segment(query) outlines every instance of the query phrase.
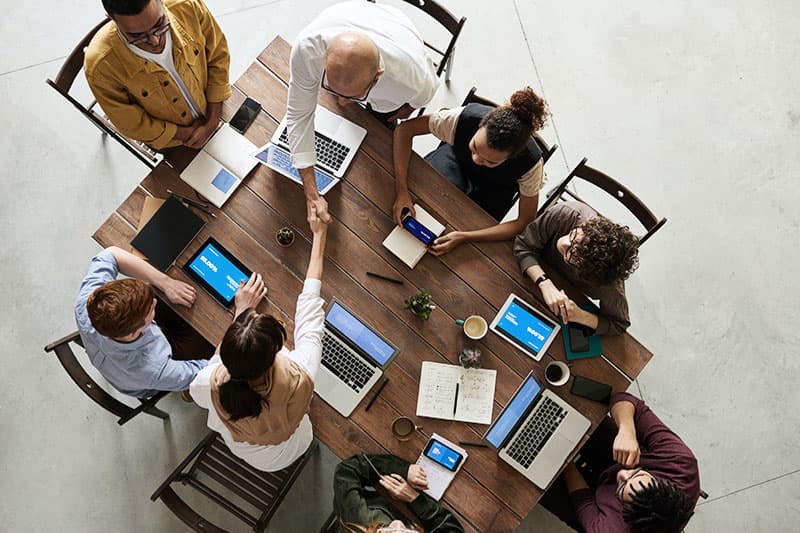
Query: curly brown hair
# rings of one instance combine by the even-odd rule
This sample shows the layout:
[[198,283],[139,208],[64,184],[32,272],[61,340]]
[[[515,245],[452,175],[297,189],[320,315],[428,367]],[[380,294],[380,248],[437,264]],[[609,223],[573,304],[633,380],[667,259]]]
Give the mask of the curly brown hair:
[[632,233],[628,227],[619,225],[602,216],[598,216],[585,221],[577,227],[583,231],[583,238],[573,244],[571,249],[570,262],[576,269],[580,277],[588,282],[603,285],[626,280],[637,268],[639,264],[638,257],[639,239]]
[[547,102],[539,96],[529,87],[517,91],[510,97],[509,102],[492,110],[484,116],[479,127],[486,127],[487,141],[490,147],[495,150],[504,151],[515,154],[523,149],[527,143],[531,135],[542,128],[550,115]]

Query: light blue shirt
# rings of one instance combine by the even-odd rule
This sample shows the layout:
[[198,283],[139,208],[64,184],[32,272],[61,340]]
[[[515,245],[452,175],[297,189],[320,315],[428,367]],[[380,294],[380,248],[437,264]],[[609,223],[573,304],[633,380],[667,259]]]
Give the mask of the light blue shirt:
[[110,384],[122,393],[144,399],[160,391],[176,391],[186,389],[199,371],[209,363],[205,360],[178,361],[172,359],[172,349],[160,328],[153,321],[137,339],[129,343],[121,343],[98,333],[93,326],[87,313],[86,302],[95,289],[117,278],[119,271],[115,256],[108,250],[104,250],[92,258],[87,274],[81,284],[75,305],[75,315],[78,329],[90,361]]

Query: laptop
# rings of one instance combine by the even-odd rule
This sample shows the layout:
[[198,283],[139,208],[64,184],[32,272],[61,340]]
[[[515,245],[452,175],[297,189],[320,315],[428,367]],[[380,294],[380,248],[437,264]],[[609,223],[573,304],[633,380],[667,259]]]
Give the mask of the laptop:
[[[365,129],[317,104],[314,121],[315,127],[315,148],[317,161],[315,165],[315,173],[318,191],[323,195],[333,187],[342,178],[366,135]],[[301,184],[302,182],[299,172],[292,166],[286,117],[284,117],[268,144],[256,151],[253,156],[267,166]]]
[[545,489],[560,471],[570,453],[575,449],[591,425],[590,421],[562,399],[540,385],[531,372],[483,437],[483,442],[496,451],[501,459],[509,464],[540,488]]
[[349,416],[356,407],[380,378],[399,350],[336,300],[332,299],[326,313],[323,340],[322,360],[315,384],[315,392],[327,403],[345,417]]

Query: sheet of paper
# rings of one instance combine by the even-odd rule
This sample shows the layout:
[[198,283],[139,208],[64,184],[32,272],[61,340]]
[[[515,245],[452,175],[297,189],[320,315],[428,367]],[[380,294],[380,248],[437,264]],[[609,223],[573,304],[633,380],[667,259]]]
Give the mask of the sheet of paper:
[[[139,220],[138,228],[142,228],[152,217],[155,213],[164,203],[165,199],[146,196],[143,205]],[[130,252],[143,259],[147,260],[146,256],[130,245]]]
[[416,414],[421,416],[489,425],[491,421],[494,393],[496,381],[496,371],[487,369],[466,369],[459,366],[426,361],[422,363]]
[[243,136],[234,130],[226,123],[221,126],[204,147],[203,150],[225,167],[242,181],[252,169],[256,166],[257,162],[252,159],[250,155],[258,148]]
[[[408,266],[413,269],[425,254],[427,250],[424,244],[410,233],[400,226],[396,226],[383,242],[382,244]],[[416,219],[436,235],[439,236],[444,232],[445,227],[419,205],[414,204],[414,208],[416,212]]]
[[429,488],[424,491],[426,493],[437,501],[441,499],[444,493],[456,475],[468,458],[468,453],[464,449],[438,434],[433,433],[431,438],[439,441],[462,455],[463,459],[454,473],[448,470],[424,455],[424,448],[417,461],[425,470]]

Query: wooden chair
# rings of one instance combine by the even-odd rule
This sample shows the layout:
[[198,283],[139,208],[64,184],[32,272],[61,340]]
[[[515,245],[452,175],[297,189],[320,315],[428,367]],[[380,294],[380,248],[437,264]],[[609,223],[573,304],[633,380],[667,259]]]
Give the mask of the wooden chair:
[[[255,468],[233,454],[218,433],[211,430],[150,497],[153,502],[159,499],[192,530],[206,532],[224,532],[225,530],[211,523],[188,505],[171,486],[175,481],[187,485],[201,493],[252,528],[256,532],[263,532],[318,445],[316,438],[307,452],[290,466],[276,472],[264,472]],[[252,514],[247,508],[254,508],[258,514]]]
[[[543,163],[547,163],[547,162],[557,149],[559,145],[548,146],[545,140],[537,133],[533,133],[532,136],[537,144],[542,154]],[[461,105],[465,106],[470,103],[476,103],[493,107],[497,107],[499,105],[494,102],[476,94],[477,89],[473,86],[463,101]]]
[[551,205],[566,195],[589,205],[575,193],[566,188],[575,178],[579,178],[601,189],[621,203],[627,210],[631,212],[646,230],[645,234],[639,238],[639,244],[641,245],[666,223],[666,218],[659,219],[633,192],[613,178],[587,165],[587,157],[583,159],[562,182],[548,193],[548,198],[538,210],[539,215]]
[[54,352],[64,368],[72,379],[84,393],[99,405],[114,415],[119,417],[118,424],[123,425],[139,414],[143,412],[162,419],[168,419],[169,415],[156,407],[156,403],[169,392],[160,392],[145,400],[139,399],[141,405],[134,408],[118,400],[101,387],[97,383],[86,371],[75,355],[70,345],[74,343],[83,347],[78,331],[45,346],[44,351],[48,353]]
[[337,533],[339,522],[335,511],[328,516],[326,520],[323,524],[318,533]]
[[[403,0],[407,3],[421,10],[438,22],[451,36],[451,37],[444,51],[441,50],[427,41],[424,41],[425,46],[442,57],[437,64],[437,76],[441,77],[443,71],[445,75],[445,82],[449,84],[456,42],[466,21],[466,17],[457,17],[445,7],[435,0]],[[367,0],[374,4],[376,0]]]
[[96,100],[92,100],[92,102],[88,107],[83,104],[70,93],[77,77],[82,72],[85,55],[85,50],[94,36],[105,24],[109,23],[110,19],[106,18],[95,26],[77,45],[67,58],[54,80],[49,79],[45,81],[74,106],[101,131],[103,135],[107,135],[114,139],[152,170],[158,162],[157,152],[142,142],[132,139],[122,134],[104,114],[95,111]]

